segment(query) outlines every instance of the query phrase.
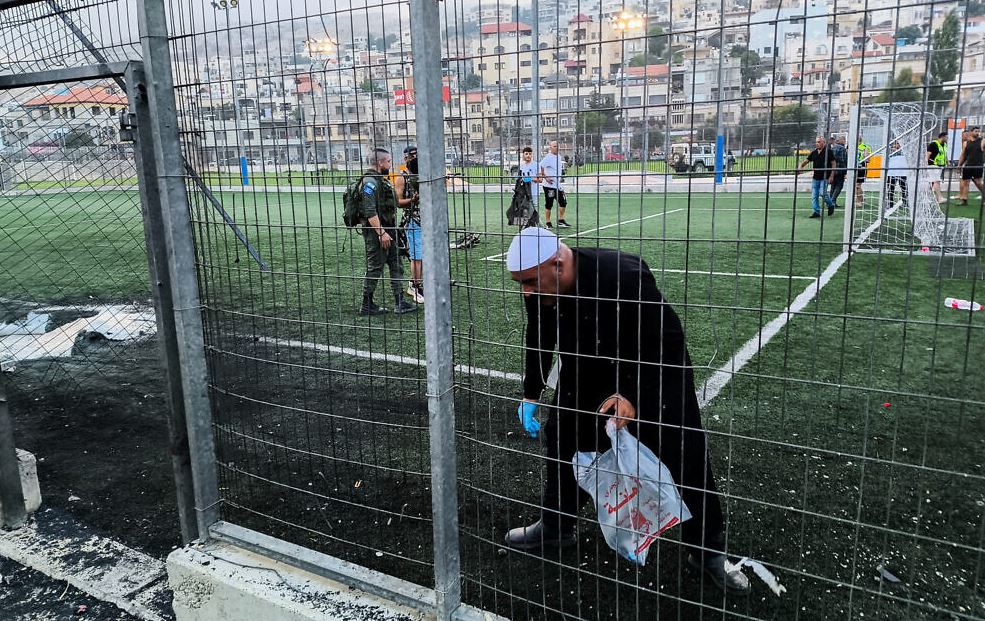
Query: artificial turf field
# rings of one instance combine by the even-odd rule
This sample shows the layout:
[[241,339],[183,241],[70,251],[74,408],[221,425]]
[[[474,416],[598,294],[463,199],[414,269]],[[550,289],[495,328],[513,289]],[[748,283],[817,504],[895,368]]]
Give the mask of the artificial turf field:
[[[673,534],[639,571],[608,550],[586,510],[580,547],[542,557],[501,550],[504,530],[535,519],[541,479],[538,443],[520,434],[515,418],[516,381],[499,375],[521,373],[522,303],[500,259],[512,232],[504,225],[504,194],[452,194],[451,227],[482,235],[473,249],[451,251],[455,342],[456,392],[465,599],[511,618],[720,617],[723,607],[739,618],[846,618],[925,619],[982,617],[985,440],[980,362],[985,354],[982,316],[944,309],[943,297],[982,298],[980,281],[933,277],[925,255],[853,255],[704,410],[715,470],[729,515],[729,552],[771,565],[789,591],[777,599],[758,581],[752,598],[726,601],[684,571]],[[339,196],[328,193],[225,192],[219,196],[273,270],[263,274],[201,198],[192,196],[226,518],[427,585],[431,582],[427,421],[422,367],[398,356],[423,360],[423,315],[356,318],[363,265],[361,238],[341,227]],[[788,194],[632,194],[571,195],[569,244],[614,246],[643,255],[684,322],[699,383],[708,377],[817,278],[841,251],[842,215],[810,221],[808,196]],[[147,301],[149,289],[135,192],[5,197],[0,204],[0,289],[2,297],[39,302]],[[899,585],[877,580],[880,563],[903,580]]]

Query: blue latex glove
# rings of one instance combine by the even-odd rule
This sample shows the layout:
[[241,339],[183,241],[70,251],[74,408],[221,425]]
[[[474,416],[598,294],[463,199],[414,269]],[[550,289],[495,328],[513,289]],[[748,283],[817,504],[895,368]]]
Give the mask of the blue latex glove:
[[518,408],[518,417],[525,431],[533,438],[537,438],[541,426],[539,422],[535,417],[538,406],[535,402],[521,401]]

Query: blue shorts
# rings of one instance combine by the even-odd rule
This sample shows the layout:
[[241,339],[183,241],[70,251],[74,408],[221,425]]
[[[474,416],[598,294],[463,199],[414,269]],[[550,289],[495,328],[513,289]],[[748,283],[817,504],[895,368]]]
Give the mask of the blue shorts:
[[420,261],[423,257],[423,250],[422,233],[420,224],[415,221],[411,220],[406,227],[408,246],[408,252],[411,261]]

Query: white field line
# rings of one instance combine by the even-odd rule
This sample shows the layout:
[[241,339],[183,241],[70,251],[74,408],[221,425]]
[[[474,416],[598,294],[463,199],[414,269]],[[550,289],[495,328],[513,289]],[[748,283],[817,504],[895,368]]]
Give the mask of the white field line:
[[[632,219],[578,232],[560,237],[562,240],[580,237],[592,233],[604,230],[611,228],[642,221],[661,216],[666,215],[686,210],[684,208],[678,208],[673,210],[665,211],[638,218]],[[483,261],[496,261],[503,262],[506,252],[482,258]]]
[[[426,368],[427,362],[419,358],[400,355],[366,351],[347,347],[340,347],[304,341],[266,337],[259,337],[258,342],[275,345],[341,354],[363,359],[410,365]],[[455,372],[521,382],[522,378],[520,374],[464,365],[455,365]]]
[[[842,252],[833,259],[821,274],[808,285],[780,315],[763,326],[757,334],[751,338],[723,365],[711,376],[707,379],[698,391],[699,406],[703,408],[718,395],[721,391],[744,366],[779,333],[794,315],[802,311],[819,293],[829,282],[850,256],[848,252]],[[861,244],[882,224],[877,220],[858,236],[853,245]]]
[[668,269],[651,269],[652,274],[659,276],[662,273],[673,273],[695,275],[705,275],[735,277],[772,279],[787,280],[814,280],[814,277],[808,276],[773,274],[742,273],[713,271],[694,270]]
[[[0,533],[0,555],[44,574],[56,580],[65,582],[99,600],[112,603],[121,609],[145,621],[164,621],[165,617],[156,607],[155,602],[167,587],[165,563],[115,541],[79,531],[79,535],[46,534],[47,527],[39,528],[39,522],[35,521],[19,529]],[[62,533],[61,524],[54,532]]]

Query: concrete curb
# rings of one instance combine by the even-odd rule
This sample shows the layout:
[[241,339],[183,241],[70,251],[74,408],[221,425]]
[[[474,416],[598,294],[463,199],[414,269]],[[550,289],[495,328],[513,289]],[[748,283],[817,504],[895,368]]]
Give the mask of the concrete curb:
[[223,542],[211,541],[205,544],[188,546],[172,552],[167,561],[168,578],[174,593],[174,608],[176,621],[226,621],[236,619],[261,619],[265,621],[323,621],[329,619],[344,619],[348,621],[420,621],[429,618],[425,613],[401,606],[343,584]]
[[167,589],[164,563],[115,541],[91,534],[68,518],[59,517],[49,510],[36,515],[29,525],[19,529],[0,533],[0,555],[58,580],[63,581],[97,599],[111,603],[123,610],[146,621],[165,621],[172,618],[169,608],[170,595]]

